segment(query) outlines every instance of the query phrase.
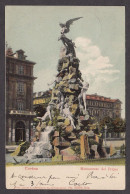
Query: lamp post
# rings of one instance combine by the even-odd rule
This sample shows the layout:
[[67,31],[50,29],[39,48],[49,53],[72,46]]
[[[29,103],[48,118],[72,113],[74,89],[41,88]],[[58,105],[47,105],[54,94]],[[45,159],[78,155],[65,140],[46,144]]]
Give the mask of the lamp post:
[[105,146],[107,146],[106,141],[106,135],[107,129],[107,125],[104,126],[105,132]]
[[31,140],[33,138],[35,131],[35,123],[32,122],[31,125]]
[[32,140],[33,134],[33,122],[31,122],[31,135],[30,140]]

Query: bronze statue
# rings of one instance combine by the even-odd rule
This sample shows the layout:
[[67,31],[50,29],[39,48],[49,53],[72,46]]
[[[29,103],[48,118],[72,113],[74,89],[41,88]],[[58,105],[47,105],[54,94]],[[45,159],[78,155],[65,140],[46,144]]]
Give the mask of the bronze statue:
[[68,33],[70,30],[70,25],[74,23],[72,22],[75,21],[81,18],[82,18],[84,17],[79,17],[77,18],[72,19],[68,20],[65,24],[60,23],[59,25],[62,27],[61,34]]
[[57,40],[61,40],[63,43],[66,49],[66,54],[67,56],[71,55],[72,57],[76,57],[75,49],[74,49],[75,47],[75,43],[71,41],[73,40],[68,39],[65,35],[66,32],[67,34],[70,30],[70,25],[74,23],[72,22],[75,21],[83,17],[79,17],[77,18],[72,19],[68,20],[65,24],[60,23],[59,25],[62,27],[61,34],[60,38]]

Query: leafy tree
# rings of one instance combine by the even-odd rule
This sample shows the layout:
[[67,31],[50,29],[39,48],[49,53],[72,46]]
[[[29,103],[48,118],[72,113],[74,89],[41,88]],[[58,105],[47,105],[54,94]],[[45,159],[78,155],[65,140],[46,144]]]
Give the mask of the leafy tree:
[[121,132],[125,132],[126,128],[126,123],[125,119],[119,118],[115,118],[113,121],[114,132],[118,132],[117,133]]
[[120,132],[124,132],[126,128],[126,124],[125,120],[121,118],[117,118],[113,119],[109,117],[105,117],[105,118],[101,120],[99,124],[100,125],[100,129],[103,133],[105,129],[105,124],[107,127],[107,132],[114,132],[119,133]]
[[102,132],[104,132],[105,128],[104,128],[106,124],[107,128],[107,132],[113,132],[114,128],[113,123],[113,119],[109,117],[104,117],[99,123],[101,133]]
[[39,105],[35,107],[34,110],[36,114],[37,117],[41,117],[45,114],[46,110],[46,106],[45,108],[43,105]]
[[125,156],[126,154],[126,148],[124,144],[120,147],[120,152],[122,156]]

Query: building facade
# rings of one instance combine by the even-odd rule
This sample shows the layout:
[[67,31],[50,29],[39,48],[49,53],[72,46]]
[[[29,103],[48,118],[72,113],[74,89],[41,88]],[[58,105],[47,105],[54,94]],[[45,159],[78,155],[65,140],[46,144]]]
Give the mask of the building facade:
[[6,51],[6,140],[7,144],[16,144],[23,141],[30,141],[32,135],[32,127],[31,123],[33,122],[33,118],[35,117],[35,114],[33,110],[33,86],[35,78],[33,75],[33,68],[35,64],[35,62],[30,61],[26,59],[27,56],[25,55],[23,50],[19,50],[14,53],[13,52],[11,48],[7,48]]
[[[99,120],[103,119],[103,118],[108,116],[114,119],[114,118],[121,117],[121,101],[118,99],[113,99],[102,96],[96,94],[92,94],[90,95],[86,95],[87,110],[88,110],[90,115],[95,117]],[[47,106],[48,103],[51,99],[51,90],[47,91],[49,92],[42,92],[34,93],[33,96],[33,105],[35,109],[41,106],[43,107],[43,108]]]
[[46,110],[46,108],[51,99],[52,91],[51,89],[49,90],[43,92],[43,91],[37,93],[33,93],[33,108],[37,115],[38,116],[43,116],[45,114]]
[[109,116],[109,117],[114,119],[119,117],[120,119],[121,115],[121,101],[118,99],[113,99],[102,96],[95,94],[90,94],[92,95],[87,95],[86,97],[87,107],[90,115],[97,117],[98,120],[100,120],[104,118],[105,117]]

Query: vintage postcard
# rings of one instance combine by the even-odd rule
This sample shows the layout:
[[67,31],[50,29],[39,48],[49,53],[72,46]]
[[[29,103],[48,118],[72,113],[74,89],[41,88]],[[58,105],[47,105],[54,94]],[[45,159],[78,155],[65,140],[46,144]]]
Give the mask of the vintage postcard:
[[6,139],[5,147],[6,149],[6,189],[18,189],[83,190],[125,190],[125,140],[126,132],[125,109],[125,6],[6,6],[5,11],[5,47],[6,69]]

